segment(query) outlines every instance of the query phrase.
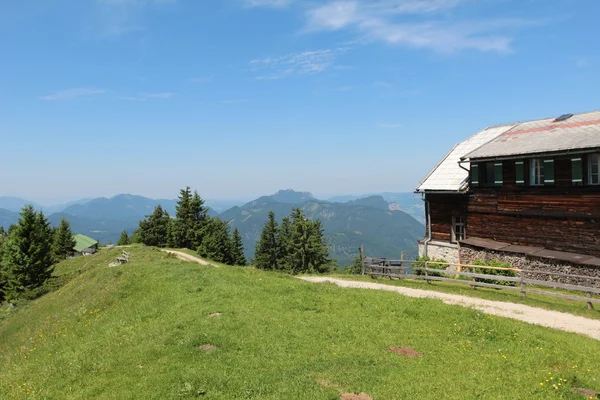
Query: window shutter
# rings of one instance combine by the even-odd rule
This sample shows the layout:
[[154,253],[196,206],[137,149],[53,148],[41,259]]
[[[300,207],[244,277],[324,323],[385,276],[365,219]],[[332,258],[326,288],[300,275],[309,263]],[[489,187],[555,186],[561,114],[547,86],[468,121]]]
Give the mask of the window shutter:
[[479,164],[475,163],[471,163],[470,170],[471,185],[474,186],[479,186]]
[[582,170],[582,159],[583,158],[580,157],[576,158],[572,158],[571,160],[572,172],[572,184],[576,186],[584,184],[583,183],[583,178],[582,180],[583,175]]
[[555,181],[554,166],[554,159],[550,158],[543,160],[544,166],[544,184],[547,185],[554,185]]
[[494,182],[495,186],[502,186],[503,184],[503,179],[502,162],[498,162],[494,164]]
[[526,184],[525,183],[525,170],[524,161],[517,161],[515,162],[516,172],[516,184],[521,186]]

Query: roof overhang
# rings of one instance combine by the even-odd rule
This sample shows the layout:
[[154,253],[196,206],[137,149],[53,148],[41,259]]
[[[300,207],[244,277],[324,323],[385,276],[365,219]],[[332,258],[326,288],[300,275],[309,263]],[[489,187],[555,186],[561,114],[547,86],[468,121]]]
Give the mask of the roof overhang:
[[469,158],[468,155],[464,157],[461,157],[461,161],[477,162],[496,161],[510,160],[532,158],[545,156],[546,157],[551,157],[567,155],[586,154],[600,152],[600,147],[594,147],[590,148],[571,149],[559,151],[534,153],[518,154],[495,156],[476,158]]
[[539,247],[516,245],[511,244],[488,239],[472,237],[461,241],[460,243],[464,245],[468,245],[481,248],[485,248],[490,250],[506,252],[522,254],[528,256],[538,257],[548,259],[569,262],[579,264],[594,266],[600,266],[600,258],[589,255],[574,253],[550,250]]

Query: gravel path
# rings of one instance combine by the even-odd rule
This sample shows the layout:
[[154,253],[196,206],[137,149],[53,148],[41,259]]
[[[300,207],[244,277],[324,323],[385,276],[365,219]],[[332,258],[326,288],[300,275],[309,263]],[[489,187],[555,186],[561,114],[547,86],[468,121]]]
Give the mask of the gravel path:
[[180,251],[170,250],[161,250],[165,252],[176,255],[179,259],[181,259],[185,261],[190,261],[195,262],[202,265],[212,265],[207,262],[207,261]]
[[439,299],[447,304],[471,307],[487,314],[510,318],[537,325],[585,335],[600,341],[600,320],[595,320],[556,311],[552,311],[520,304],[487,300],[465,296],[444,293],[368,282],[355,281],[326,277],[300,277],[299,278],[311,282],[320,283],[329,282],[342,287],[382,290],[395,292],[410,297]]

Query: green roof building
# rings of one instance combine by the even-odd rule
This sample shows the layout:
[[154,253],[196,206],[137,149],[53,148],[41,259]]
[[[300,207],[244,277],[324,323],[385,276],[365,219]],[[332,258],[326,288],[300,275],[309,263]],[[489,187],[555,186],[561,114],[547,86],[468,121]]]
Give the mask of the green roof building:
[[91,238],[81,234],[77,234],[73,236],[76,241],[76,245],[74,249],[76,253],[83,255],[87,255],[92,254],[96,252],[98,248],[99,242]]

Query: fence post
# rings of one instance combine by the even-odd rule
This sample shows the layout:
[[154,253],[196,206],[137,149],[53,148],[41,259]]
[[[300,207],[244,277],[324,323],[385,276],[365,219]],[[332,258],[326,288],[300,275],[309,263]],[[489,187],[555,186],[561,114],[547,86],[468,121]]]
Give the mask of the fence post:
[[401,253],[400,268],[401,266],[401,274],[406,275],[406,270],[404,264],[405,253],[403,250]]
[[[476,273],[476,271],[475,267],[471,267],[471,273]],[[476,286],[475,285],[471,285],[473,290],[476,290]],[[476,278],[474,276],[472,279],[473,282],[476,282]]]
[[365,275],[365,260],[364,249],[364,245],[361,245],[360,249],[361,263],[362,267],[362,271],[361,275]]
[[[592,303],[591,302],[587,302],[587,309],[589,310],[593,310],[594,308]],[[592,293],[590,292],[586,292],[586,296],[587,298],[591,298],[592,297]]]
[[525,273],[521,270],[520,275],[520,292],[522,297],[527,297],[526,292],[526,284],[524,281],[524,277]]
[[424,269],[427,284],[430,284],[431,283],[429,279],[427,279],[428,277],[428,273],[427,268],[429,267],[428,263],[430,262],[426,261],[425,262],[425,271]]

